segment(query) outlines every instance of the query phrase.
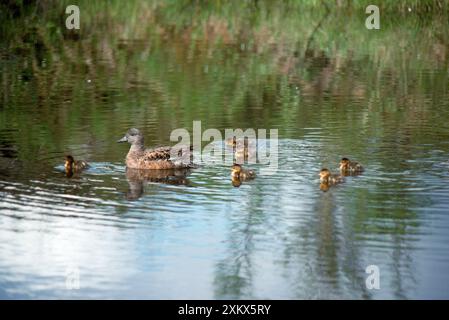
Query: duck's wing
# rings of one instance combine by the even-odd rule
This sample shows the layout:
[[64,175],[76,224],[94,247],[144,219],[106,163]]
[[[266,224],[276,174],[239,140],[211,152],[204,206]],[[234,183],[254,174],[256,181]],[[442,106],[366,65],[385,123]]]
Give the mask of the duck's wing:
[[144,160],[149,161],[165,160],[169,160],[170,158],[170,149],[164,149],[164,147],[160,147],[162,148],[150,149],[145,150],[144,156]]
[[[147,159],[151,161],[156,160],[168,160],[171,158],[171,154],[173,150],[171,146],[163,146],[152,149],[147,149],[145,152],[145,159]],[[189,146],[177,146],[179,147],[179,151],[178,152],[177,157],[181,157],[190,156],[190,151],[193,150],[193,146],[187,147]],[[183,156],[183,150],[185,150],[186,149],[190,150],[185,154]],[[176,160],[174,159],[172,158],[172,160]]]
[[[187,146],[189,145],[178,145],[176,149],[178,150],[178,152],[177,156],[180,157],[189,156],[193,150],[193,145]],[[173,150],[173,147],[169,146],[163,146],[153,149],[153,151],[154,151],[166,153],[170,154]],[[186,154],[183,155],[183,150],[187,150]]]
[[83,169],[90,167],[88,163],[86,161],[80,160],[78,160],[74,162],[74,168],[75,166],[78,170]]
[[352,162],[352,166],[351,169],[357,171],[363,171],[363,167],[360,163],[356,162]]

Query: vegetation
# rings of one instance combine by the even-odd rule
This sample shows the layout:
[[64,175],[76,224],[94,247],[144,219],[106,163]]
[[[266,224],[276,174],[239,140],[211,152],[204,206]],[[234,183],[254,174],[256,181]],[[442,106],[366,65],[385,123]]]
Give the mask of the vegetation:
[[[172,129],[183,126],[190,128],[193,120],[202,119],[204,126],[220,128],[235,127],[278,127],[283,137],[297,137],[298,130],[318,114],[314,125],[319,126],[319,121],[359,119],[353,126],[363,131],[368,120],[375,125],[376,134],[382,134],[385,121],[406,127],[419,121],[429,121],[429,104],[425,103],[429,90],[436,92],[433,99],[443,99],[448,89],[447,72],[426,73],[425,70],[446,70],[448,58],[448,5],[446,1],[384,1],[379,4],[381,12],[381,30],[366,30],[365,25],[365,7],[370,1],[232,1],[80,1],[81,29],[77,31],[65,29],[65,8],[71,1],[10,1],[1,4],[1,71],[3,75],[0,92],[1,128],[11,127],[28,132],[20,143],[34,146],[20,156],[26,160],[32,153],[61,150],[70,142],[90,140],[90,135],[113,139],[121,134],[124,126],[117,126],[118,122],[144,127],[151,125],[150,139],[155,143],[167,142]],[[345,110],[331,115],[325,110],[336,107]],[[396,113],[405,103],[409,107],[398,117]],[[245,118],[241,114],[257,114],[257,117]],[[86,121],[92,124],[88,133],[85,129]],[[346,104],[361,108],[345,108]]]

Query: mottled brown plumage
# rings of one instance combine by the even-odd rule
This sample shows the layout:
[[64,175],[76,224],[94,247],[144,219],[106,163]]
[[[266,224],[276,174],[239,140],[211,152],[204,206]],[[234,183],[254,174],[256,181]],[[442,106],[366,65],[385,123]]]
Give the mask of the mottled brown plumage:
[[89,167],[88,163],[82,160],[75,161],[72,155],[66,155],[65,158],[65,163],[64,165],[67,177],[71,177],[75,172],[79,172]]
[[[177,151],[169,146],[160,147],[152,149],[145,149],[143,136],[138,129],[132,128],[126,134],[123,138],[117,142],[130,142],[131,147],[126,157],[126,165],[128,168],[139,169],[171,169],[192,168],[191,155],[192,148],[184,147],[177,152],[175,156],[171,154]],[[189,150],[183,153],[183,150]]]
[[344,174],[358,174],[363,172],[365,170],[364,169],[361,164],[357,163],[359,162],[351,161],[347,158],[342,158],[340,162],[340,171]]
[[319,174],[320,178],[320,183],[328,185],[328,186],[338,184],[343,182],[344,180],[342,176],[340,175],[335,174],[331,174],[331,172],[327,169],[325,168],[321,170]]
[[242,166],[238,164],[234,164],[232,168],[231,177],[233,180],[236,179],[243,181],[254,179],[256,176],[256,174],[254,170],[251,170],[243,169]]

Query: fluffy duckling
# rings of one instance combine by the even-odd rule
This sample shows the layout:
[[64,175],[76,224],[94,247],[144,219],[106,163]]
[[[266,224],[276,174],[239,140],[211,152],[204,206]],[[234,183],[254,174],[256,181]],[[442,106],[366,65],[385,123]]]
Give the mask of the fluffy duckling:
[[233,180],[237,179],[241,181],[250,180],[255,178],[256,174],[254,170],[251,170],[243,169],[242,166],[238,164],[234,164],[232,168],[232,171],[231,176]]
[[[236,136],[232,136],[234,137],[227,138],[225,141],[225,144],[229,146],[233,146],[235,147],[237,143],[237,139]],[[248,143],[248,138],[246,137],[244,137],[244,143],[246,147]]]
[[243,160],[244,161],[250,159],[254,159],[255,161],[257,154],[257,148],[252,146],[245,146],[244,148],[238,147],[236,147],[234,154],[237,163],[238,162]]
[[242,184],[241,180],[238,178],[236,178],[232,177],[231,182],[232,180],[232,184],[234,187],[238,187],[237,188],[241,186]]
[[357,162],[351,161],[347,158],[342,158],[340,162],[340,171],[344,172],[345,173],[353,173],[358,174],[356,173],[360,173],[365,169]]
[[340,183],[341,183],[344,181],[342,176],[337,174],[331,174],[331,173],[328,169],[324,168],[320,171],[319,175],[320,177],[320,183],[323,184],[330,185],[334,185]]
[[72,155],[66,155],[65,158],[65,165],[64,163],[65,170],[68,176],[72,176],[74,172],[79,172],[83,170],[88,167],[89,167],[88,163],[82,160],[75,161]]
[[242,138],[244,140],[238,139],[234,136],[225,140],[225,144],[233,147],[233,150],[236,162],[244,161],[246,160],[255,158],[257,155],[257,143],[255,140],[251,140],[247,137]]
[[236,135],[232,137],[228,138],[225,140],[225,144],[229,146],[236,147],[238,143],[240,146],[243,140],[244,149],[245,148],[249,147],[248,146],[256,148],[257,146],[257,142],[255,138],[250,139],[248,136],[244,136],[242,141],[241,137],[237,139]]

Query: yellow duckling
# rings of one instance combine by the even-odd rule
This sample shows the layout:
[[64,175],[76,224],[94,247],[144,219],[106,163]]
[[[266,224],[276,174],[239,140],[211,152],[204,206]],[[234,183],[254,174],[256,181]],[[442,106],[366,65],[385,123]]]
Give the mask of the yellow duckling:
[[231,182],[232,180],[232,185],[235,187],[240,187],[242,183],[240,179],[238,178],[236,178],[232,177]]
[[236,147],[234,154],[237,163],[238,162],[244,161],[249,159],[253,159],[255,160],[257,156],[257,148],[254,146],[249,145],[251,146],[246,146],[243,148],[240,147]]
[[75,161],[73,157],[74,156],[68,155],[66,156],[65,157],[65,165],[64,165],[67,176],[72,176],[74,172],[79,172],[88,167],[89,167],[88,163],[82,160]]
[[237,179],[241,181],[250,180],[255,178],[256,176],[256,174],[254,170],[251,170],[243,169],[241,165],[237,164],[234,164],[232,168],[232,171],[231,176],[233,180],[236,180]]
[[[237,143],[237,139],[236,136],[232,136],[234,137],[227,138],[225,141],[225,143],[226,145],[235,147]],[[244,137],[244,145],[247,146],[248,144],[248,137]]]
[[251,139],[247,136],[244,136],[243,139],[239,138],[237,139],[236,135],[232,137],[228,138],[225,140],[225,144],[229,146],[236,147],[238,143],[240,145],[243,143],[244,148],[253,147],[253,148],[257,148],[257,143],[255,139]]
[[343,182],[344,180],[342,176],[337,174],[331,174],[331,173],[328,169],[324,168],[320,171],[319,175],[320,177],[320,183],[323,184],[330,186],[328,185],[333,185],[338,184]]
[[255,159],[257,155],[257,144],[255,141],[251,140],[247,137],[246,138],[245,136],[243,140],[236,139],[236,137],[235,136],[225,140],[226,145],[232,146],[233,148],[236,163],[237,162],[242,162],[251,158],[251,159]]
[[340,162],[340,171],[347,174],[347,173],[351,173],[355,174],[363,172],[364,168],[357,162],[351,161],[347,158],[342,158]]

